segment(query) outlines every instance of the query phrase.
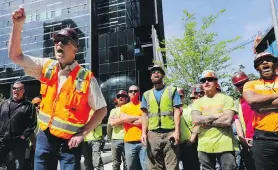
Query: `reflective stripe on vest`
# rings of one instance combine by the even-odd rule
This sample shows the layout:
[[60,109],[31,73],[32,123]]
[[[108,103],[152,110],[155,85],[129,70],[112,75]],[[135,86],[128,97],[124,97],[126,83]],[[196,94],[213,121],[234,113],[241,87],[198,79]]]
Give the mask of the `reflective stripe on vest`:
[[[84,126],[84,124],[76,124],[61,120],[61,119],[54,117],[51,123],[51,128],[55,128],[60,129],[67,132],[67,133],[71,134],[75,134],[80,128]],[[40,122],[46,124],[48,124],[50,120],[50,116],[49,115],[44,113],[40,111],[40,114],[38,116]]]
[[46,70],[45,74],[44,75],[45,78],[50,79],[52,78],[53,74],[53,70],[56,64],[56,61],[52,61],[52,62],[48,67]]
[[86,69],[82,68],[78,71],[76,78],[74,82],[75,82],[75,86],[77,91],[81,91],[83,92],[85,91],[84,86],[82,86],[84,81],[86,78],[88,74],[88,71]]
[[149,130],[154,130],[159,128],[168,129],[174,129],[173,107],[173,92],[174,94],[176,88],[166,86],[161,96],[160,102],[157,102],[153,90],[150,90],[144,93],[144,96],[146,100],[147,104],[147,108],[149,113],[148,116],[149,122],[148,126]]

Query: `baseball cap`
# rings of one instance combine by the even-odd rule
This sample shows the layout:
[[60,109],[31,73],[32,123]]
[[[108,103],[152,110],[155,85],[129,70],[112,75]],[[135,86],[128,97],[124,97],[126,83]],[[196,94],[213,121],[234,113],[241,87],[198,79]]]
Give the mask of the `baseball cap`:
[[59,35],[62,35],[68,37],[77,47],[79,44],[79,38],[75,30],[70,28],[66,28],[62,29],[56,33],[53,34],[53,38],[55,38]]

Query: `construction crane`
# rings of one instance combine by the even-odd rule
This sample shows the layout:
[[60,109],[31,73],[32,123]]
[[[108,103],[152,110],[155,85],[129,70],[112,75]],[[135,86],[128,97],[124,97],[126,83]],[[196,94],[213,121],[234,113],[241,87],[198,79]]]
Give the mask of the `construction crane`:
[[255,35],[252,36],[246,40],[245,40],[239,44],[229,49],[227,53],[229,53],[240,48],[245,46],[249,44],[254,42],[255,39],[259,34],[259,36],[263,37],[263,35],[264,35],[273,27],[271,26],[269,27],[263,31],[259,31],[258,34],[258,35]]

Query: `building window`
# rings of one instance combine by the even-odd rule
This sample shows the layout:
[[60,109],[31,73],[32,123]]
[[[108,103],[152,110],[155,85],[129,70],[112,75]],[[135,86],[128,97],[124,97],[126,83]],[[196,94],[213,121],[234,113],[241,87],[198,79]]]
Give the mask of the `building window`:
[[10,21],[7,21],[7,28],[10,24]]
[[39,21],[40,19],[40,14],[38,9],[36,12],[36,21]]
[[54,18],[55,16],[55,10],[54,6],[52,6],[51,11],[51,18]]

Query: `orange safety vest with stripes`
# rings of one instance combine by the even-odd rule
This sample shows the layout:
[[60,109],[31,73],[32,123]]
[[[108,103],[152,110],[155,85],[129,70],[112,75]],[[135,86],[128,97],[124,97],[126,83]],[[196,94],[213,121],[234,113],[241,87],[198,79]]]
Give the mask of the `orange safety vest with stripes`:
[[38,116],[39,125],[41,130],[46,130],[48,127],[51,134],[57,137],[65,139],[69,139],[76,133],[86,124],[91,109],[88,103],[88,96],[90,81],[93,76],[92,72],[77,65],[70,73],[66,81],[61,88],[60,92],[58,94],[58,66],[57,61],[53,60],[49,60],[43,67],[42,74],[40,79],[41,83],[41,87],[40,92],[42,96],[42,101],[40,105],[40,112]]

